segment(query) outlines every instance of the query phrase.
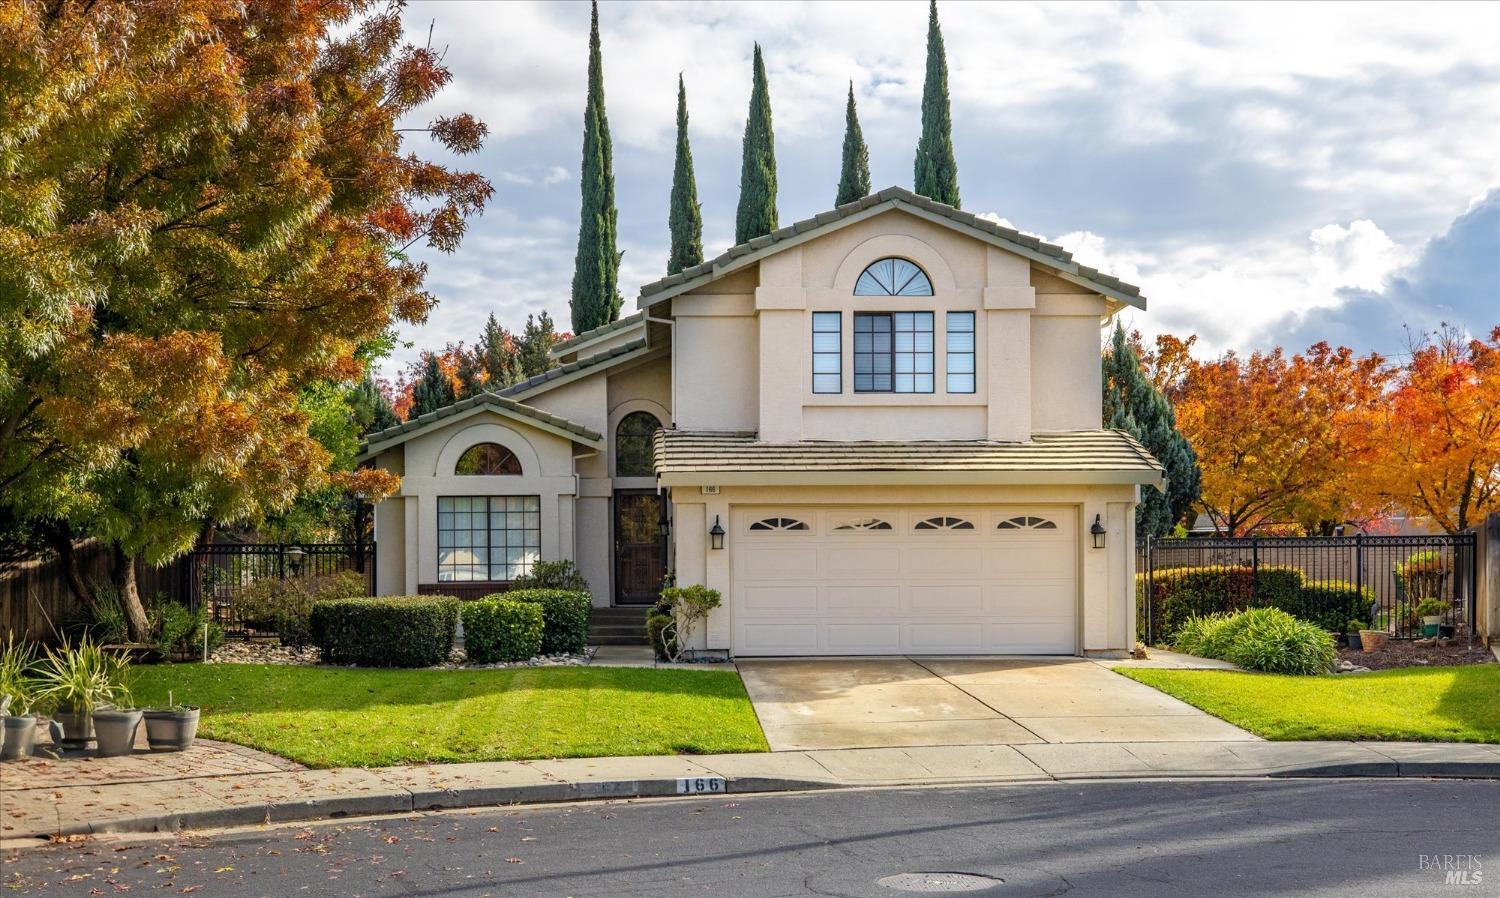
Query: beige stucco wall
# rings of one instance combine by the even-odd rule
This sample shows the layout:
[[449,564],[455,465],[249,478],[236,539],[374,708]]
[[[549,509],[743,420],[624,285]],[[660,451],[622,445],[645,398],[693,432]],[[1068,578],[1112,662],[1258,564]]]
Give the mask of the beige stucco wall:
[[[1118,656],[1128,652],[1134,643],[1134,486],[934,486],[804,487],[722,487],[718,495],[704,495],[699,487],[678,487],[671,490],[679,524],[672,531],[679,584],[702,583],[722,592],[724,606],[711,614],[706,631],[698,634],[698,647],[732,650],[734,600],[732,511],[739,506],[788,505],[827,505],[831,506],[912,504],[927,505],[1059,505],[1076,507],[1081,528],[1078,555],[1078,645],[1081,655]],[[710,550],[705,533],[717,516],[731,533],[723,550]],[[1087,531],[1097,514],[1107,531],[1105,549],[1093,549]]]
[[[487,410],[415,437],[376,459],[396,467],[387,457],[399,452],[404,472],[397,496],[376,506],[377,549],[377,591],[381,594],[415,594],[420,583],[437,583],[437,498],[443,496],[538,495],[541,515],[541,558],[548,561],[575,556],[575,479],[573,473],[573,442],[494,412]],[[481,442],[498,442],[516,455],[524,473],[519,476],[460,476],[453,473],[458,458],[470,447]],[[391,557],[400,552],[400,565]]]

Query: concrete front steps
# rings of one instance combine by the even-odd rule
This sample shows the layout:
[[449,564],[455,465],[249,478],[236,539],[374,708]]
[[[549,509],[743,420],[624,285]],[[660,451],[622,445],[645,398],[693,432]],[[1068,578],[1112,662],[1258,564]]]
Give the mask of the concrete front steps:
[[618,606],[614,607],[596,607],[591,610],[588,644],[593,645],[648,645],[645,630],[645,619],[649,606]]

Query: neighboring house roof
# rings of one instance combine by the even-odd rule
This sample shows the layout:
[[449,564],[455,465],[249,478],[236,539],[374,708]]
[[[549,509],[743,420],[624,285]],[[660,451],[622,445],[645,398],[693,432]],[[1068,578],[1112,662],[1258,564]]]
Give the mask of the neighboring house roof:
[[645,317],[645,312],[637,312],[554,344],[548,353],[553,357],[580,350],[597,341],[632,327],[643,325]]
[[655,436],[655,465],[660,482],[665,486],[702,485],[907,483],[998,484],[1147,484],[1161,486],[1164,482],[1163,467],[1138,441],[1120,430],[1038,433],[1027,444],[980,441],[878,441],[766,443],[749,433],[659,430]]
[[631,360],[648,352],[646,337],[642,337],[587,357],[564,364],[500,390],[497,395],[512,398],[539,392],[543,386],[557,386],[575,379],[587,372]]
[[697,287],[737,269],[750,265],[773,253],[801,243],[823,233],[898,207],[925,219],[955,229],[1043,265],[1062,278],[1143,310],[1147,304],[1138,287],[1073,261],[1071,253],[1060,247],[895,186],[735,246],[712,260],[642,286],[637,304],[643,307]]
[[484,411],[491,411],[601,451],[604,446],[602,434],[558,416],[487,391],[428,413],[399,425],[369,434],[360,446],[359,462],[371,458],[380,452],[400,444],[436,427],[443,426]]

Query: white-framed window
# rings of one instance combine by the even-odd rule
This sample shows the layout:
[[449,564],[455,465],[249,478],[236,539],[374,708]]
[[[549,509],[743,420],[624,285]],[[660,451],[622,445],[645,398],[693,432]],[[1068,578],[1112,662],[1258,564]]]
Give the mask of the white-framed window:
[[934,355],[933,312],[865,313],[855,313],[854,346],[854,392],[930,393],[934,391]]
[[919,266],[905,259],[897,257],[888,257],[874,262],[865,269],[857,280],[854,291],[855,296],[933,296],[933,289],[929,278]]
[[938,516],[918,521],[914,526],[914,530],[923,531],[971,531],[975,529],[974,524],[969,520],[954,516]]
[[996,529],[1003,530],[1056,530],[1058,525],[1052,520],[1036,516],[1017,516],[1000,521]]
[[946,393],[974,393],[976,376],[975,361],[975,314],[972,310],[946,313]]
[[837,394],[842,392],[841,330],[842,312],[814,312],[812,318],[813,336],[812,357],[813,393]]
[[834,531],[840,532],[863,531],[890,531],[894,529],[888,521],[878,518],[871,517],[851,520],[841,520],[833,527]]
[[775,532],[788,531],[807,531],[811,529],[807,523],[798,519],[787,517],[773,517],[756,521],[749,526],[750,531],[764,532],[769,531]]
[[438,581],[443,582],[486,581],[507,582],[529,572],[540,557],[540,496],[512,496],[439,497],[437,531]]

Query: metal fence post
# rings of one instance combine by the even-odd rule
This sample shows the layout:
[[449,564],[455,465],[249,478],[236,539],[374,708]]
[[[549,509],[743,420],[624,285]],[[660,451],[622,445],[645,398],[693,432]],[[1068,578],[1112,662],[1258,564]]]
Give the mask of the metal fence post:
[[277,545],[277,556],[278,578],[282,580],[286,579],[286,544],[282,543]]
[[1258,602],[1259,593],[1258,586],[1259,554],[1259,536],[1252,533],[1251,542],[1252,564],[1252,576],[1250,584],[1250,601],[1253,606]]
[[[1362,531],[1355,535],[1355,593],[1363,602],[1364,594],[1364,535]],[[1370,626],[1373,626],[1374,607],[1367,612],[1371,618]]]
[[1146,617],[1146,642],[1147,646],[1155,644],[1154,633],[1154,610],[1155,598],[1153,568],[1153,537],[1148,533],[1145,540],[1145,554],[1144,599],[1143,603]]

